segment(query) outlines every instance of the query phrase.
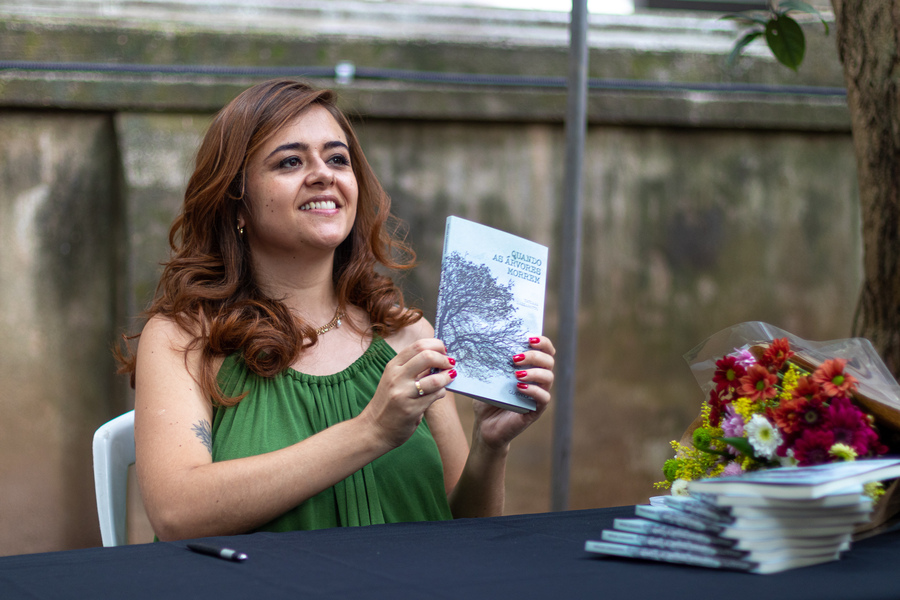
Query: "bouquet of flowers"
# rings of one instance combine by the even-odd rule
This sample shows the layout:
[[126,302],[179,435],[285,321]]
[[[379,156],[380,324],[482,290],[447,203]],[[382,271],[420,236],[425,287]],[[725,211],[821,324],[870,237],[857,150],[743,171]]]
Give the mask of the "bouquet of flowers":
[[[666,462],[663,469],[666,479],[656,487],[671,488],[673,494],[684,494],[690,480],[781,466],[804,466],[883,455],[900,428],[900,388],[868,341],[858,338],[828,342],[808,342],[763,322],[744,323],[714,335],[685,356],[707,397],[698,416],[681,441],[671,442],[676,456]],[[885,492],[878,486],[872,486],[867,492],[876,499]]]

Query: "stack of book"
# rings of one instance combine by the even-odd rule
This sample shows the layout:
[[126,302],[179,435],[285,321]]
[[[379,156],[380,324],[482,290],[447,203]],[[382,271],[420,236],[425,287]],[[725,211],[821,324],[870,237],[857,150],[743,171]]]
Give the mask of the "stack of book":
[[850,547],[854,529],[869,521],[873,503],[863,492],[863,484],[900,477],[900,459],[873,459],[797,468],[790,467],[747,473],[739,476],[705,479],[689,483],[690,497],[662,496],[652,498],[650,505],[635,506],[635,518],[615,519],[612,529],[601,531],[601,540],[588,540],[584,548],[591,553],[761,573],[771,573],[836,560]]

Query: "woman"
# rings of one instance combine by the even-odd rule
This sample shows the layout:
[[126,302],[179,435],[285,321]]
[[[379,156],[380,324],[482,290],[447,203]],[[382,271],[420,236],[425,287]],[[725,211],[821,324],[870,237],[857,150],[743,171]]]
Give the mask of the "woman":
[[400,290],[374,267],[408,268],[411,262],[394,260],[408,248],[388,233],[389,200],[366,162],[350,124],[335,106],[332,93],[290,80],[275,80],[249,88],[221,111],[203,139],[182,209],[169,234],[173,255],[166,265],[135,355],[123,367],[134,376],[137,474],[149,520],[162,540],[242,533],[262,529],[275,531],[387,522],[495,515],[502,512],[505,461],[510,441],[539,417],[550,401],[554,348],[545,337],[530,338],[530,349],[509,362],[539,410],[523,415],[476,403],[474,429],[469,450],[452,395],[444,387],[455,377],[454,362],[419,311],[405,307]]

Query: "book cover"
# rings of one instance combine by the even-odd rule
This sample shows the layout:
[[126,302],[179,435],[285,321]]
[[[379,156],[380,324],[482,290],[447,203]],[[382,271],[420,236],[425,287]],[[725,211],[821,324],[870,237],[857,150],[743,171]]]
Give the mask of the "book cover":
[[798,510],[803,510],[838,507],[857,506],[864,499],[862,486],[856,486],[844,492],[838,492],[814,499],[778,499],[752,495],[734,495],[697,493],[691,496],[708,503],[722,508],[732,508],[741,507],[766,509],[783,508]]
[[719,535],[725,529],[725,523],[708,520],[696,515],[667,507],[643,505],[636,505],[635,510],[636,516],[654,521],[713,535]]
[[900,477],[900,459],[864,459],[854,461],[830,463],[806,467],[786,467],[748,472],[737,476],[711,478],[688,482],[688,488],[691,493],[754,495],[763,497],[783,499],[815,499],[832,493],[843,492],[850,486]]
[[747,551],[737,550],[726,546],[708,543],[700,543],[663,536],[655,536],[626,532],[614,529],[606,529],[601,532],[601,541],[640,546],[659,548],[665,550],[689,552],[696,554],[717,557],[742,558],[747,555]]
[[714,534],[701,533],[696,531],[641,518],[615,518],[613,525],[614,529],[620,531],[687,541],[698,544],[710,544],[729,547],[735,545],[735,541],[721,538]]
[[517,412],[527,412],[535,409],[534,400],[518,391],[512,356],[530,349],[526,339],[542,333],[548,250],[545,246],[505,232],[451,215],[447,218],[434,333],[446,346],[449,355],[455,358],[457,375],[447,389]]

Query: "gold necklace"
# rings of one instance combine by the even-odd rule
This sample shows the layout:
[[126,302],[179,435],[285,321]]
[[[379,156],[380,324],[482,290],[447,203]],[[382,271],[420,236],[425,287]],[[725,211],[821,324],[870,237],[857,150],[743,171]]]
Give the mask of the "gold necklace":
[[316,329],[315,331],[317,335],[321,335],[335,328],[339,328],[341,326],[344,315],[343,311],[337,311],[333,319],[324,325]]

